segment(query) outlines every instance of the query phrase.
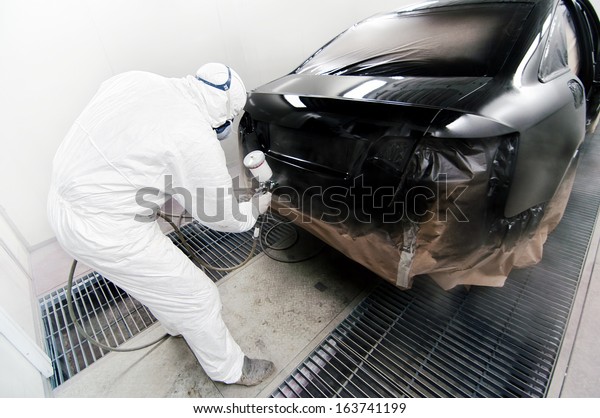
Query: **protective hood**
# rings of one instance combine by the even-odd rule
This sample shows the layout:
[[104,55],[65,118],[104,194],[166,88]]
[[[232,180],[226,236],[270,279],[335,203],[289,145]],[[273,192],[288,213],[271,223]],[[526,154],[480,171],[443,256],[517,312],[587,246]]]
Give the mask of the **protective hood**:
[[[227,120],[231,120],[244,108],[246,101],[246,89],[239,75],[233,70],[223,64],[217,63],[209,63],[200,67],[196,73],[196,77],[188,75],[187,79],[190,85],[199,95],[199,99],[205,107],[208,121],[213,129],[223,125]],[[229,75],[231,75],[230,83],[228,83]]]

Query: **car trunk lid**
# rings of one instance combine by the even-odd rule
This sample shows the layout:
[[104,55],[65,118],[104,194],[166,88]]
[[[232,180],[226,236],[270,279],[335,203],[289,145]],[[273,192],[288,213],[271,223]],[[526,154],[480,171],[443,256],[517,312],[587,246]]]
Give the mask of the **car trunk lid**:
[[[251,148],[264,150],[267,155],[300,169],[338,178],[349,179],[371,168],[383,176],[400,177],[417,141],[426,133],[431,123],[441,109],[454,108],[458,102],[486,84],[489,79],[476,77],[444,78],[426,78],[289,75],[264,86],[252,92],[246,109],[252,120],[252,130],[256,137]],[[249,135],[249,126],[244,126],[245,133]]]

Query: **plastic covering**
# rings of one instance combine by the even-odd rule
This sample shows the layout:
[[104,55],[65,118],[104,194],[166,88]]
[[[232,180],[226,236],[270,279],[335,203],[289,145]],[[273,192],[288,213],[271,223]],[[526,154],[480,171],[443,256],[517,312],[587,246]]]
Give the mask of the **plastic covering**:
[[302,74],[425,76],[494,76],[504,62],[521,31],[523,23],[531,9],[531,4],[509,5],[499,3],[479,5],[475,4],[450,7],[424,13],[417,11],[402,14],[392,13],[358,23],[337,37],[307,60],[295,73]]
[[403,189],[401,202],[391,206],[404,211],[393,213],[363,208],[362,213],[353,212],[349,218],[342,208],[349,201],[338,195],[334,200],[327,189],[320,195],[306,193],[297,201],[285,187],[277,190],[273,206],[279,213],[388,281],[401,288],[410,288],[416,275],[427,274],[446,290],[460,284],[469,285],[502,286],[512,268],[533,265],[541,260],[543,245],[548,235],[560,221],[565,208],[574,178],[575,165],[570,168],[554,198],[547,205],[539,205],[511,218],[504,218],[495,204],[506,195],[515,149],[515,136],[485,140],[457,141],[451,145],[434,140],[424,140],[411,159]]

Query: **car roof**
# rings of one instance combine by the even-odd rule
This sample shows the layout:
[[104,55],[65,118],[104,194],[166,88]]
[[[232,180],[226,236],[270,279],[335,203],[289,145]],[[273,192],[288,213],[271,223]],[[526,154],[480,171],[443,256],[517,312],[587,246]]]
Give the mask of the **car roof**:
[[380,16],[390,15],[390,13],[406,13],[416,11],[430,10],[447,7],[489,4],[516,3],[527,4],[537,4],[544,3],[549,5],[554,3],[559,0],[433,0],[429,1],[426,0],[422,1],[417,1],[411,4],[391,11],[379,13],[370,18],[376,18]]
[[[483,8],[500,6],[507,9],[518,8],[525,13],[522,17],[527,19],[527,24],[521,24],[518,31],[504,29],[504,32],[516,37],[527,31],[534,31],[539,23],[540,17],[538,12],[534,16],[530,13],[537,5],[544,4],[541,9],[550,10],[558,0],[451,0],[447,1],[428,1],[375,15],[360,22],[342,33],[325,45],[302,64],[296,71],[300,69],[305,72],[313,74],[323,73],[338,75],[360,75],[345,71],[339,74],[340,69],[348,68],[358,64],[369,66],[365,60],[378,56],[379,52],[375,55],[367,56],[370,50],[368,46],[358,49],[351,43],[340,51],[335,52],[335,46],[331,51],[332,45],[339,45],[339,40],[348,34],[355,34],[373,27],[382,28],[390,25],[379,26],[379,21],[402,19],[415,15],[424,16],[437,14],[436,10],[445,12],[458,8],[461,16],[463,11],[475,10]],[[512,46],[503,52],[504,59],[498,55],[491,57],[470,57],[471,61],[479,63],[487,63],[485,75],[492,71],[494,75],[500,71],[511,54]],[[331,67],[339,58],[343,61],[339,68]],[[381,43],[377,43],[373,48],[382,48]],[[514,45],[516,38],[510,40],[510,45]],[[394,42],[395,37],[388,37],[390,42]],[[422,33],[427,36],[429,29]],[[385,59],[390,60],[389,56],[385,54]],[[324,59],[324,63],[320,63],[319,59]],[[471,73],[462,75],[476,75]],[[437,57],[434,52],[432,57]],[[324,69],[319,67],[325,65]]]
[[557,0],[438,0],[426,1],[416,2],[410,5],[394,10],[394,12],[404,12],[416,10],[422,10],[461,5],[495,3],[530,3],[534,4],[541,3],[553,3]]

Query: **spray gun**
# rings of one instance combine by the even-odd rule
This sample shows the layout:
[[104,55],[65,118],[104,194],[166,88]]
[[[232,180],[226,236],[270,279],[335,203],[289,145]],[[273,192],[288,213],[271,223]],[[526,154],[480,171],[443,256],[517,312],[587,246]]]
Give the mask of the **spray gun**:
[[[243,160],[244,166],[249,169],[253,176],[258,180],[259,184],[258,188],[257,188],[254,193],[263,195],[272,191],[277,185],[277,183],[271,179],[273,175],[272,171],[266,160],[265,154],[259,150],[255,150],[246,155]],[[260,228],[258,225],[254,230],[254,242],[260,239]]]
[[256,193],[263,193],[272,192],[277,185],[277,182],[271,180],[273,174],[271,169],[266,160],[265,154],[261,150],[256,150],[249,153],[244,157],[243,162],[244,166],[249,169],[253,176],[258,180],[259,184],[258,188],[256,189]]

